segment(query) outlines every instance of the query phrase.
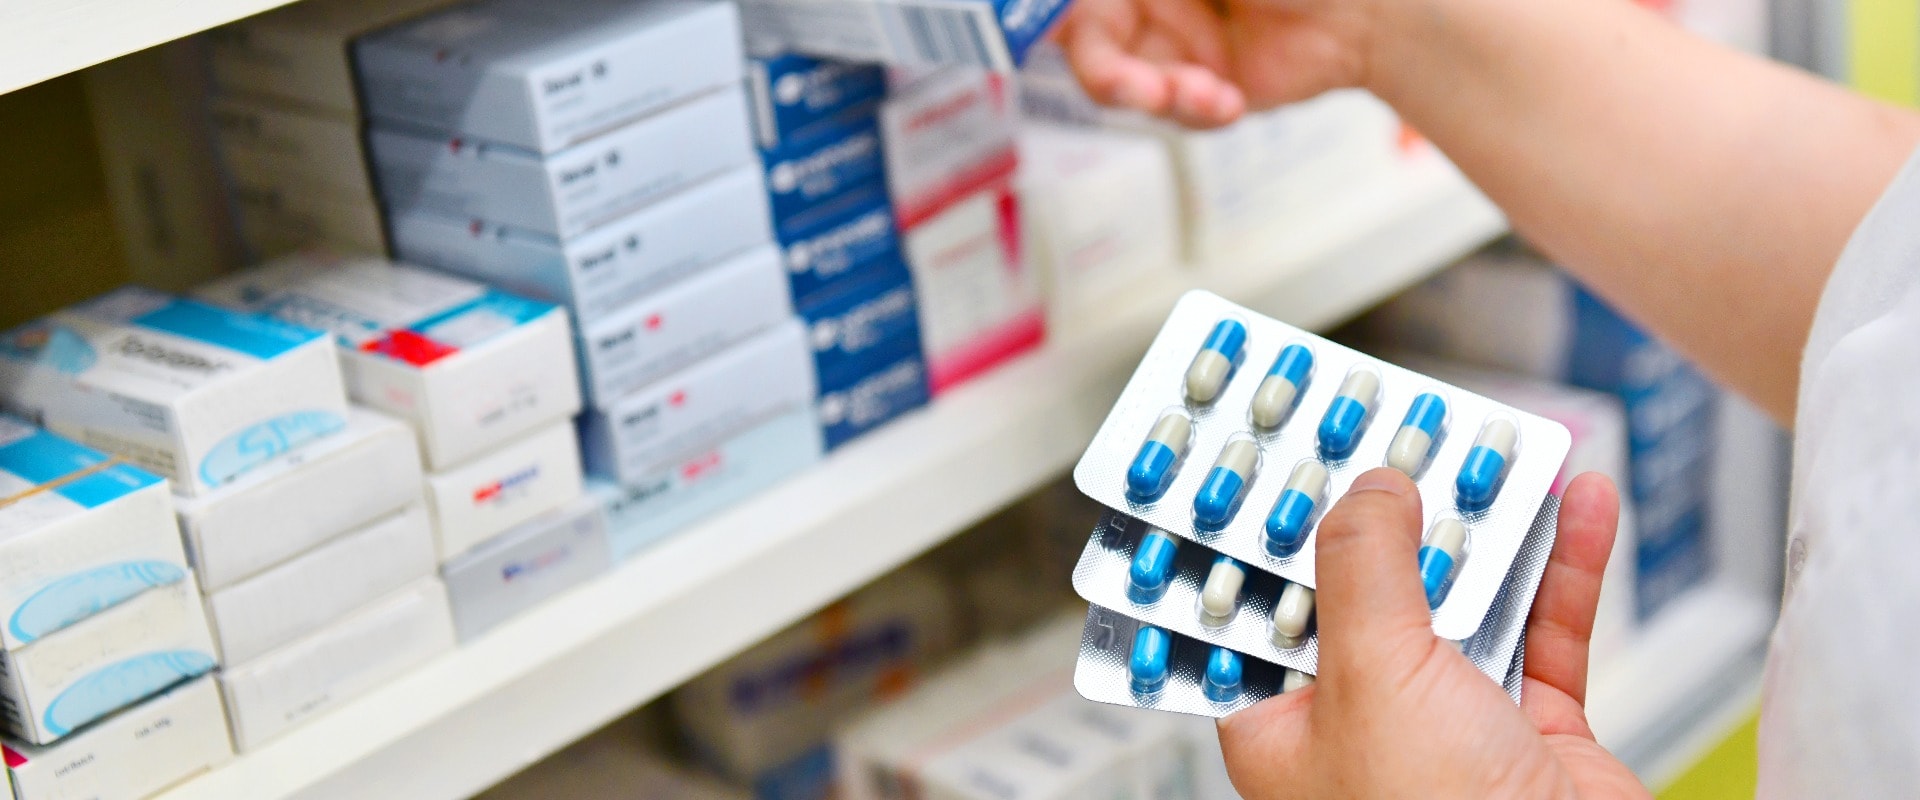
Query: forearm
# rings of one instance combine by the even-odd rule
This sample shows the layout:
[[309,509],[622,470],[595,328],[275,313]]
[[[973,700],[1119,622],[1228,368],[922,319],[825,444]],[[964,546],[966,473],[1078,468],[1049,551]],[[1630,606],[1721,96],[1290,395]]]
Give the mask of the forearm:
[[1825,279],[1855,226],[1920,140],[1920,116],[1863,99],[1799,73],[1697,40],[1624,0],[1375,0],[1383,10],[1373,31],[1365,83],[1433,141],[1508,213],[1516,228],[1611,302],[1787,424],[1792,421],[1801,352]]

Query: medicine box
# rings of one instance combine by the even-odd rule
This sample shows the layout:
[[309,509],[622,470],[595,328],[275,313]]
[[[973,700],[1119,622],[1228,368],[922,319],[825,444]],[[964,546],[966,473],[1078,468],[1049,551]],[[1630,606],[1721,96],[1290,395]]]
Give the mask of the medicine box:
[[447,0],[322,0],[313,3],[299,2],[210,30],[207,35],[207,56],[214,88],[221,94],[266,96],[347,120],[358,114],[349,48],[352,37],[447,4]]
[[216,680],[211,675],[188,682],[45,747],[7,743],[4,755],[17,800],[73,800],[79,798],[144,798],[230,761],[233,752]]
[[544,234],[423,210],[399,214],[390,220],[393,248],[400,259],[470,277],[518,294],[567,306],[577,325],[591,327],[647,293],[664,287],[737,253],[773,239],[765,192],[758,163],[742,165],[671,195],[576,238],[563,241]]
[[180,531],[203,590],[214,593],[350,530],[354,530],[420,500],[422,470],[412,428],[383,414],[353,405],[341,433],[279,455],[229,485],[198,498],[177,500]]
[[438,562],[430,518],[423,504],[417,504],[329,541],[293,559],[205,597],[207,615],[224,664],[241,664],[313,631],[414,580],[433,573]]
[[950,68],[927,75],[909,88],[889,98],[879,111],[889,189],[903,228],[910,229],[965,198],[1010,177],[1019,163],[1015,132],[1015,108],[1006,77],[975,68]]
[[903,241],[920,305],[921,334],[935,396],[1013,356],[1037,346],[1044,336],[1045,322],[1039,276],[1025,264],[1020,247],[1019,198],[1010,185],[1002,183],[959,200],[936,215],[907,230]]
[[879,64],[823,59],[790,53],[750,58],[747,65],[747,84],[756,138],[761,148],[773,148],[784,142],[809,135],[813,127],[855,110],[876,106],[887,94],[887,78],[885,68]]
[[657,541],[684,530],[809,467],[820,459],[823,450],[821,429],[811,408],[799,407],[778,414],[713,446],[623,485],[596,478],[588,482],[588,492],[601,506],[606,518],[613,561],[624,561]]
[[660,469],[710,447],[736,433],[783,412],[809,406],[815,397],[815,378],[803,324],[791,320],[605,406],[592,408],[581,416],[581,439],[589,472],[625,484],[640,483]]
[[913,283],[905,264],[897,260],[873,264],[852,281],[799,307],[799,315],[806,324],[816,370],[823,386],[846,384],[859,375],[867,374],[904,353],[920,353],[918,310]]
[[426,494],[438,539],[440,559],[444,561],[490,538],[579,496],[582,490],[580,450],[572,425],[562,420],[471,461],[426,476]]
[[799,225],[807,213],[854,189],[881,180],[885,167],[880,128],[874,114],[864,111],[841,117],[818,126],[818,133],[761,152],[775,230],[783,234]]
[[665,111],[548,155],[490,142],[462,133],[443,136],[378,125],[369,131],[368,140],[381,197],[389,213],[397,215],[422,210],[480,219],[568,240],[705,179],[753,160],[743,90],[736,85],[694,98]]
[[448,593],[455,631],[460,641],[469,641],[521,612],[609,570],[612,564],[604,517],[598,500],[583,496],[562,507],[532,519],[452,559],[440,569]]
[[359,125],[354,118],[322,114],[257,98],[227,97],[212,98],[209,111],[216,129],[222,161],[236,182],[244,185],[306,188],[336,194],[343,199],[372,203],[374,189],[366,166]]
[[223,669],[219,677],[237,751],[246,752],[324,712],[356,698],[453,647],[454,641],[445,591],[437,577],[425,577],[316,632],[250,662]]
[[232,175],[231,196],[237,213],[239,234],[252,259],[261,260],[317,247],[348,254],[383,255],[387,249],[379,205],[372,197],[358,198],[298,185],[243,182],[244,176]]
[[201,607],[198,587],[189,575],[178,582],[151,589],[21,648],[0,653],[0,702],[10,734],[33,744],[47,744],[91,722],[182,681],[211,671],[216,665],[213,646]]
[[742,4],[743,24],[750,48],[759,53],[783,49],[846,60],[898,64],[965,64],[1012,72],[1069,4],[1064,0],[746,0]]
[[856,187],[811,212],[802,214],[780,230],[779,237],[795,306],[806,306],[833,292],[842,283],[862,279],[867,271],[891,269],[904,259],[891,203],[883,182],[874,181],[862,187]]
[[1177,185],[1165,143],[1147,134],[1114,130],[1087,130],[1029,124],[1019,130],[1024,247],[1034,267],[1043,273],[1052,321],[1097,315],[1118,292],[1150,275],[1172,273],[1181,263]]
[[867,371],[851,374],[844,383],[823,384],[816,407],[826,447],[831,451],[875,429],[909,411],[927,405],[931,396],[925,357],[916,348],[898,353],[889,361],[879,363]]
[[154,587],[182,581],[187,570],[165,482],[153,474],[14,419],[0,415],[0,612],[6,620],[0,635],[6,649],[17,649]]
[[714,88],[740,83],[744,60],[735,5],[717,0],[590,0],[560,4],[535,0],[476,0],[363,36],[354,45],[357,72],[367,115],[377,122],[398,122],[443,133],[456,133],[541,153],[553,153]]
[[638,298],[617,313],[580,330],[580,347],[589,404],[604,408],[652,382],[792,317],[787,279],[778,250],[769,244],[756,247],[677,283]]
[[13,329],[0,337],[0,392],[8,406],[54,432],[113,453],[173,481],[174,492],[193,497],[230,482],[276,454],[341,430],[346,413],[345,395],[333,341],[321,332],[130,286]]
[[332,332],[341,341],[341,357],[351,393],[360,402],[403,418],[417,429],[428,469],[444,469],[576,412],[580,403],[566,314],[560,307],[499,292],[472,281],[378,259],[333,257],[315,253],[295,256],[209,284],[199,291],[208,300]]

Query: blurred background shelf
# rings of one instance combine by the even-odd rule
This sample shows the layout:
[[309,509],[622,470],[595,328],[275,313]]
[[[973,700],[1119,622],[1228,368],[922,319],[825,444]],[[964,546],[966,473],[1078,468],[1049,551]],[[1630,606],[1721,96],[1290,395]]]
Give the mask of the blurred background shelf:
[[634,558],[611,573],[511,621],[486,636],[164,796],[169,799],[302,797],[409,798],[459,797],[477,792],[880,575],[1065,472],[1085,445],[1174,300],[1188,288],[1206,288],[1311,329],[1331,326],[1402,289],[1506,231],[1504,218],[1446,162],[1420,155],[1389,176],[1283,224],[1285,251],[1210,266],[1129,291],[1107,314],[1072,321],[1048,344],[830,457],[820,466]]
[[287,4],[285,0],[19,0],[0,4],[0,93],[5,93]]

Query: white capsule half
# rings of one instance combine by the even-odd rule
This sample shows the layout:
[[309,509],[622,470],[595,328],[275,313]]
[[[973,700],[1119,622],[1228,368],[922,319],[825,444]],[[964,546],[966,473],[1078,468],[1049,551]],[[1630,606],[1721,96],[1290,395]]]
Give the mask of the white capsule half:
[[1282,693],[1293,692],[1311,685],[1316,681],[1313,675],[1289,668],[1286,668],[1283,675],[1282,686]]
[[1199,600],[1202,622],[1210,624],[1218,624],[1230,618],[1236,609],[1246,577],[1245,566],[1230,557],[1222,556],[1214,562],[1203,585]]
[[1271,629],[1273,645],[1282,649],[1291,649],[1304,644],[1313,613],[1315,596],[1314,590],[1299,583],[1289,582],[1283,589],[1274,606]]
[[1249,479],[1255,474],[1259,459],[1259,446],[1250,439],[1237,439],[1227,443],[1215,464],[1215,468],[1226,468],[1243,477]]

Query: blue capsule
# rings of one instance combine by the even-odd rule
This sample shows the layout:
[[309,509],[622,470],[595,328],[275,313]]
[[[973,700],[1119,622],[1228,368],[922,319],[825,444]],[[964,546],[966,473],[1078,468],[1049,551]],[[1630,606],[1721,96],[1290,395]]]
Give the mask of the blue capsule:
[[1437,609],[1444,600],[1459,566],[1465,555],[1467,540],[1467,529],[1460,520],[1450,517],[1440,517],[1431,526],[1418,553],[1418,568],[1430,609]]
[[1312,370],[1314,359],[1311,350],[1300,344],[1291,344],[1281,350],[1265,378],[1258,388],[1250,406],[1251,420],[1257,426],[1270,429],[1279,426],[1306,385]]
[[1171,483],[1190,445],[1192,428],[1191,421],[1181,410],[1168,410],[1155,423],[1127,472],[1127,492],[1134,500],[1149,501],[1159,497]]
[[1221,647],[1215,647],[1208,658],[1203,677],[1203,692],[1208,699],[1220,703],[1229,703],[1239,698],[1242,692],[1243,663],[1239,654]]
[[1415,398],[1388,448],[1385,464],[1410,476],[1415,475],[1425,464],[1446,420],[1447,408],[1444,398],[1434,393],[1422,393]]
[[1518,429],[1513,421],[1502,416],[1494,416],[1485,422],[1465,460],[1456,480],[1456,499],[1461,508],[1472,511],[1482,510],[1490,506],[1496,497],[1517,447]]
[[1277,558],[1287,558],[1298,552],[1305,542],[1311,527],[1315,508],[1324,501],[1328,482],[1328,471],[1317,461],[1309,459],[1299,463],[1293,471],[1265,523],[1265,544],[1267,552]]
[[1247,336],[1246,327],[1234,319],[1223,319],[1214,327],[1195,356],[1186,375],[1186,394],[1194,403],[1209,403],[1216,397],[1242,359]]
[[1214,531],[1225,527],[1237,511],[1246,489],[1256,476],[1259,463],[1259,447],[1250,439],[1232,439],[1226,444],[1212,469],[1207,476],[1194,499],[1194,519],[1196,526],[1203,530]]
[[1177,541],[1165,532],[1158,529],[1150,529],[1138,545],[1129,569],[1127,595],[1133,602],[1145,605],[1156,602],[1164,596],[1171,584],[1178,547]]
[[1378,397],[1380,382],[1378,374],[1368,368],[1354,368],[1347,376],[1324,414],[1318,430],[1318,448],[1323,457],[1334,459],[1346,458],[1357,447]]
[[1172,643],[1169,635],[1165,630],[1150,626],[1143,626],[1137,631],[1129,661],[1130,684],[1133,692],[1142,695],[1155,695],[1163,689],[1169,678]]

